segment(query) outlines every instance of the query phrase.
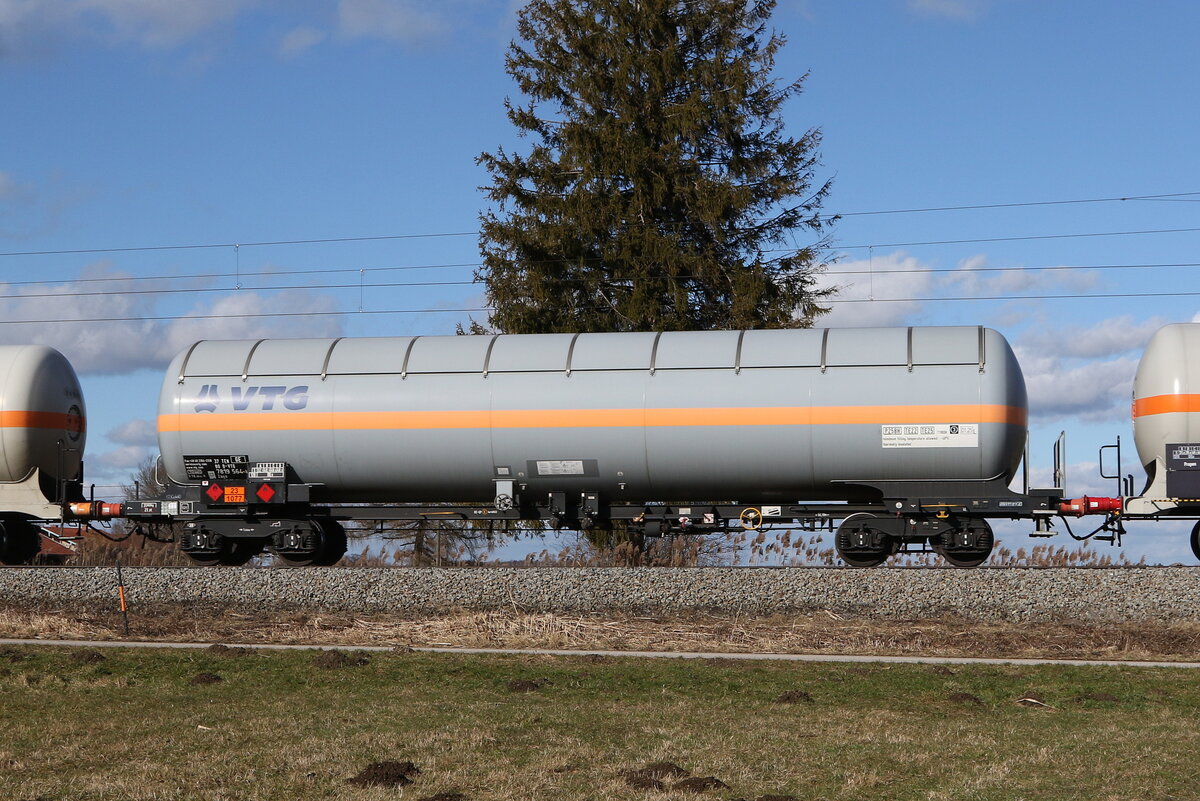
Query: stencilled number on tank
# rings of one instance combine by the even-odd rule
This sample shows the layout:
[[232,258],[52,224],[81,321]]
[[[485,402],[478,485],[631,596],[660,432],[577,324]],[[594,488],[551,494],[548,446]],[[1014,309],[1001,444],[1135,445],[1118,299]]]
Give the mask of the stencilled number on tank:
[[949,447],[978,447],[978,438],[979,424],[950,424],[881,425],[881,447],[886,448],[926,448]]

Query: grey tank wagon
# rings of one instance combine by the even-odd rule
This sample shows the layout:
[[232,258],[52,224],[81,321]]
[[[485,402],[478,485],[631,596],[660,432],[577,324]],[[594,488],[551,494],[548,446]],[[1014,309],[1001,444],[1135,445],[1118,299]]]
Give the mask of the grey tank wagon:
[[421,519],[450,517],[503,524],[536,519],[555,527],[586,528],[620,523],[650,535],[781,525],[816,528],[842,521],[835,539],[840,556],[850,565],[877,565],[902,548],[934,549],[956,565],[979,565],[993,548],[988,518],[1047,517],[1060,512],[1055,491],[1015,493],[1008,489],[1020,463],[1026,438],[1027,402],[1022,371],[1005,339],[984,327],[892,328],[232,341],[199,341],[175,358],[164,379],[158,410],[159,443],[166,473],[192,491],[180,512],[188,521],[182,549],[201,563],[239,563],[266,548],[295,564],[336,562],[346,547],[341,522],[352,519]]

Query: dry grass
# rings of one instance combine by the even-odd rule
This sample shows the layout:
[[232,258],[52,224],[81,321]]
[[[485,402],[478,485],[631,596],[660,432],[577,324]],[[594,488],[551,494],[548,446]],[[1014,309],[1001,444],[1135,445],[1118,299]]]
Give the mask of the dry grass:
[[[162,605],[131,610],[131,639],[300,644],[540,648],[579,650],[637,650],[894,655],[1161,660],[1200,661],[1200,623],[982,623],[951,618],[898,621],[845,618],[829,613],[764,617],[740,617],[697,613],[667,617],[607,615],[529,614],[517,611],[461,612],[415,619],[394,615],[355,615],[301,612],[250,614],[215,607]],[[123,622],[112,610],[38,609],[0,606],[0,638],[121,639]]]
[[[103,662],[77,658],[71,649],[25,648],[0,651],[0,692],[5,698],[5,737],[0,739],[0,798],[65,801],[265,801],[269,799],[427,799],[439,793],[462,793],[468,801],[681,799],[705,797],[728,801],[782,795],[835,801],[1075,799],[1194,798],[1193,756],[1200,741],[1195,725],[1200,689],[1170,670],[991,666],[957,667],[947,675],[925,666],[861,666],[703,661],[473,656],[385,653],[330,669],[314,669],[312,653],[107,651]],[[674,763],[693,777],[715,777],[730,787],[697,794],[634,789],[626,778],[658,762]],[[420,769],[407,787],[360,787],[347,782],[369,764],[412,761]],[[811,702],[781,705],[773,700],[790,691],[803,691]],[[1015,699],[1036,693],[1046,707],[1021,707]],[[971,694],[979,703],[954,702],[955,694]],[[194,684],[204,672],[223,680]],[[511,688],[535,683],[531,692]]]

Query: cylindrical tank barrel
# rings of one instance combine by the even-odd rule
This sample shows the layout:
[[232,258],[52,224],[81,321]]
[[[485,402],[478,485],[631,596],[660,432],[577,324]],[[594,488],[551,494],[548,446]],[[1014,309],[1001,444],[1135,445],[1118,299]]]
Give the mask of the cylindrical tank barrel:
[[61,353],[49,347],[29,345],[25,346],[0,346],[0,482],[14,482],[27,478],[36,467],[50,477],[72,480],[79,477],[85,442],[85,409],[79,382],[71,365]]
[[476,502],[491,500],[496,480],[512,480],[526,491],[597,491],[609,502],[850,499],[857,492],[840,481],[1011,479],[1024,447],[1027,412],[1024,378],[1008,344],[998,332],[979,327],[785,330],[235,341],[201,341],[177,356],[170,367],[159,399],[159,445],[170,477],[187,482],[187,457],[243,456],[252,462],[287,462],[319,501]]
[[1135,442],[1141,462],[1148,470],[1155,459],[1165,459],[1166,444],[1200,444],[1200,323],[1168,324],[1157,331],[1148,343],[1138,366],[1134,381],[1132,412]]

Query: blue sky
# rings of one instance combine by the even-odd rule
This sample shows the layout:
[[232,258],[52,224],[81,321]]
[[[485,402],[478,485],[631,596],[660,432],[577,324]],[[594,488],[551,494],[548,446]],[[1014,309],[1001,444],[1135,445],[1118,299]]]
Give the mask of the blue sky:
[[[485,173],[473,161],[481,151],[523,147],[503,115],[503,99],[515,92],[502,67],[518,4],[477,0],[208,0],[0,0],[0,252],[94,251],[0,257],[0,342],[45,342],[66,352],[82,375],[90,413],[89,474],[100,485],[117,483],[153,448],[153,416],[161,369],[175,352],[199,337],[448,334],[483,297],[470,282]],[[1029,0],[782,0],[772,22],[789,40],[776,65],[782,80],[810,72],[806,91],[786,109],[789,133],[822,128],[823,175],[835,180],[827,211],[847,213],[835,228],[829,281],[844,288],[829,325],[986,324],[1004,332],[1019,353],[1031,392],[1033,465],[1045,475],[1054,436],[1068,430],[1071,491],[1112,494],[1095,476],[1095,450],[1119,434],[1127,446],[1125,472],[1137,472],[1128,417],[1130,383],[1141,346],[1162,322],[1193,320],[1200,306],[1200,231],[1200,195],[1119,201],[1105,199],[1200,192],[1195,143],[1200,124],[1194,33],[1200,26],[1200,5],[1186,1],[1070,3]],[[1179,526],[1137,526],[1126,552],[1191,561]],[[1071,200],[1098,202],[893,214],[863,212]],[[296,240],[343,240],[281,245],[256,244]],[[213,247],[124,250],[180,245]]]

